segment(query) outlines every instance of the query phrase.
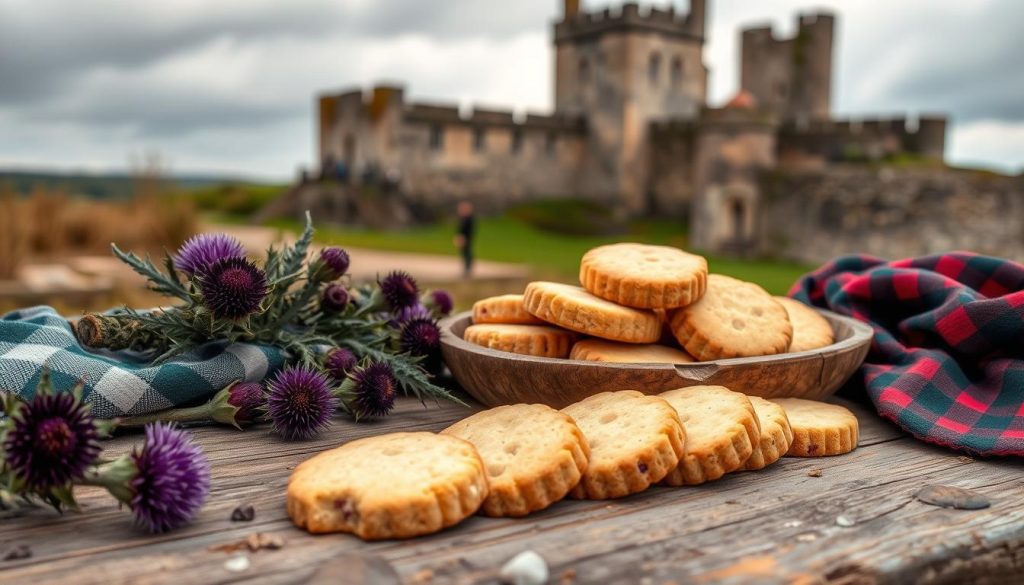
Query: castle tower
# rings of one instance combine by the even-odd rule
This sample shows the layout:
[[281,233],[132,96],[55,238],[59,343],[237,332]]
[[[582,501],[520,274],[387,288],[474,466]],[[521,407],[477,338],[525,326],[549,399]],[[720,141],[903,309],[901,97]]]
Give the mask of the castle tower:
[[761,105],[785,121],[803,123],[813,120],[824,120],[830,117],[832,65],[832,51],[835,17],[827,12],[799,15],[797,33],[790,39],[776,39],[770,26],[742,30],[741,69],[740,88],[751,93]]
[[623,203],[628,211],[635,213],[648,210],[648,131],[652,122],[670,119],[694,119],[705,104],[707,77],[703,54],[706,8],[704,0],[692,0],[689,16],[678,15],[673,7],[666,10],[652,8],[642,11],[637,3],[625,3],[619,11],[581,12],[577,0],[564,0],[563,19],[554,24],[555,63],[555,108],[557,113],[582,116],[586,119],[589,133],[588,158],[580,189],[599,198]]

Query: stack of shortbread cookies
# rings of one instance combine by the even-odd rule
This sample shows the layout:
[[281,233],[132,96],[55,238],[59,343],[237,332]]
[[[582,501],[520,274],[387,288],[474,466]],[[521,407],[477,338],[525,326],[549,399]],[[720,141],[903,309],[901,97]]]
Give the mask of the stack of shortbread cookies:
[[802,303],[783,297],[773,297],[759,286],[723,275],[709,274],[705,258],[672,247],[622,243],[593,248],[583,256],[579,272],[582,287],[550,282],[530,282],[523,295],[511,294],[480,300],[473,307],[473,324],[464,331],[464,340],[497,350],[542,357],[637,363],[678,363],[807,351],[830,345],[834,340],[832,327],[819,313]]
[[454,424],[438,434],[426,432],[394,433],[358,440],[315,456],[295,468],[287,489],[287,511],[295,524],[313,533],[348,532],[368,540],[410,537],[435,532],[457,523],[479,511],[492,517],[518,517],[543,509],[564,498],[591,499],[617,498],[640,492],[655,484],[678,486],[703,484],[735,471],[763,469],[785,455],[801,457],[839,455],[857,448],[859,430],[857,418],[843,406],[799,399],[768,400],[747,396],[720,386],[694,386],[652,396],[633,391],[604,392],[558,410],[540,404],[516,404],[484,410]]

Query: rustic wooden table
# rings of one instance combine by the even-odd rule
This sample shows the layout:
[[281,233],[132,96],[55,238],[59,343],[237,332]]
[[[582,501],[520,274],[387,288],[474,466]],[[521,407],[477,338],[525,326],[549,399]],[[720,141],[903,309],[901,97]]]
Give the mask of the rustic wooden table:
[[[1018,462],[973,460],[914,441],[864,409],[856,409],[862,426],[860,447],[851,455],[817,459],[786,459],[761,472],[740,472],[697,488],[656,488],[617,501],[565,501],[523,520],[474,517],[442,533],[412,540],[365,543],[350,535],[311,536],[292,527],[284,510],[284,492],[289,472],[309,455],[358,437],[398,430],[438,430],[468,413],[464,408],[448,405],[424,407],[405,399],[391,418],[373,424],[340,422],[316,442],[285,443],[260,428],[242,432],[217,427],[195,430],[213,464],[212,495],[193,525],[167,535],[149,536],[133,528],[130,515],[97,489],[80,490],[84,513],[59,515],[42,509],[0,523],[0,558],[16,544],[28,544],[31,558],[0,561],[0,583],[104,583],[210,583],[233,582],[304,583],[326,567],[334,572],[325,583],[359,582],[367,561],[387,561],[407,583],[456,583],[495,582],[501,565],[522,550],[535,550],[549,562],[552,583],[796,583],[1022,583],[1024,577],[1024,467]],[[938,508],[915,500],[914,493],[925,484],[943,484],[975,489],[992,499],[990,509],[971,511]],[[224,551],[256,533],[275,535],[284,543],[280,550]],[[232,509],[249,502],[257,512],[252,522],[231,522]],[[137,435],[114,439],[107,448],[123,453],[140,439]]]

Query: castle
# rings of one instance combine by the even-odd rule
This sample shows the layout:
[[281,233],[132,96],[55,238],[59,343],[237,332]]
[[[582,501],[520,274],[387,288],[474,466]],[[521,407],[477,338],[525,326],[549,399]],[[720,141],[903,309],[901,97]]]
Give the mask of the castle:
[[490,210],[528,199],[576,197],[605,202],[633,215],[655,214],[688,220],[691,247],[711,251],[752,251],[767,237],[757,218],[764,218],[764,176],[778,169],[819,170],[844,161],[943,160],[947,118],[932,116],[838,120],[831,113],[834,16],[823,12],[800,15],[796,34],[790,38],[778,38],[769,26],[743,30],[739,93],[722,108],[706,105],[708,70],[704,61],[706,0],[691,0],[688,14],[625,3],[620,9],[585,13],[577,0],[564,0],[562,18],[553,24],[555,104],[552,113],[516,116],[513,112],[479,108],[463,113],[457,106],[406,102],[403,87],[383,86],[318,96],[319,157],[322,175],[341,176],[348,184],[386,180],[389,188],[416,205],[443,206],[467,198]]

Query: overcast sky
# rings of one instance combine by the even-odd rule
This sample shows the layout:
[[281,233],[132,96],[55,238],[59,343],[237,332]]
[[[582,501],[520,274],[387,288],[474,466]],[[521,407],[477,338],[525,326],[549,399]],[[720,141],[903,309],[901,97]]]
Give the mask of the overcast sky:
[[[52,167],[100,170],[125,169],[133,152],[158,150],[175,172],[228,172],[278,179],[292,177],[297,166],[314,160],[313,94],[381,80],[403,82],[412,98],[548,110],[552,101],[550,23],[560,12],[561,0],[215,0],[0,0],[0,166]],[[946,155],[951,162],[977,164],[1016,172],[1024,166],[1024,2],[1013,0],[873,0],[821,1],[783,0],[710,0],[709,42],[704,57],[711,70],[710,102],[719,105],[737,89],[738,30],[743,25],[772,22],[783,33],[791,33],[796,12],[825,6],[838,13],[833,109],[840,114],[882,114],[945,111],[953,117]],[[583,2],[586,7],[603,7],[607,2]]]

